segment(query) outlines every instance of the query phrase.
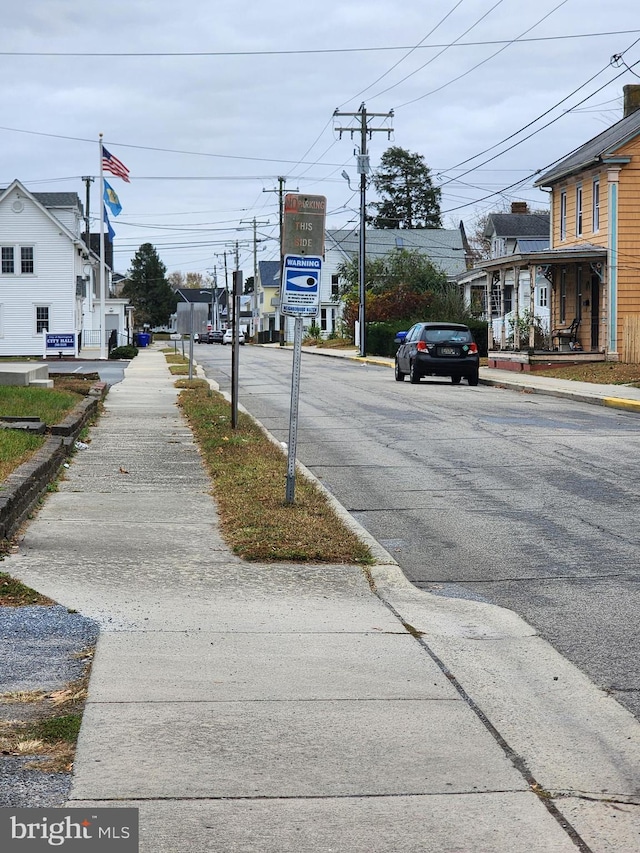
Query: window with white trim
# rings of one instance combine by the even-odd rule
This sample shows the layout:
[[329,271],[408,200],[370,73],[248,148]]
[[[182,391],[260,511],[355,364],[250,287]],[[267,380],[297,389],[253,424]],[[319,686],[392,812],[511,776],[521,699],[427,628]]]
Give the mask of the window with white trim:
[[36,333],[40,334],[44,331],[49,331],[49,306],[36,306]]
[[562,241],[566,239],[567,233],[567,195],[566,191],[562,191],[560,195],[560,240]]
[[14,246],[1,246],[1,270],[2,274],[14,274],[15,270],[14,259]]
[[583,232],[583,189],[581,184],[576,185],[576,236],[581,236]]
[[21,274],[34,274],[34,246],[20,246],[21,258]]
[[538,306],[542,308],[548,307],[548,285],[540,285],[538,289]]
[[332,298],[337,298],[339,295],[339,274],[332,274],[331,279],[331,294]]
[[594,233],[598,233],[600,226],[600,182],[598,177],[593,182],[592,190],[593,200],[593,210],[592,217],[593,215],[592,229]]
[[[0,273],[6,275],[14,275],[18,274],[27,275],[33,275],[35,271],[35,255],[34,246],[30,245],[26,246],[5,246],[0,247],[1,262]],[[16,258],[19,254],[19,265],[16,264]],[[15,251],[19,248],[19,253]]]

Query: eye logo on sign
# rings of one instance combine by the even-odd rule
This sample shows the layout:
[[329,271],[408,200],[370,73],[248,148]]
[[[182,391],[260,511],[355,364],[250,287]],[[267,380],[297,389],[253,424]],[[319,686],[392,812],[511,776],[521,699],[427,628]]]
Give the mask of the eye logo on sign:
[[299,275],[289,275],[287,282],[287,286],[288,290],[293,291],[308,292],[312,289],[318,287],[318,280],[316,276],[306,274],[302,275],[298,274]]

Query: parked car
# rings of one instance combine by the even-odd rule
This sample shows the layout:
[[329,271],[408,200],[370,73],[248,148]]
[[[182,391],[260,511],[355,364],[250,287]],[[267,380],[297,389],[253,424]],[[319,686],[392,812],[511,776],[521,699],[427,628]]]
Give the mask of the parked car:
[[395,340],[399,345],[395,358],[395,379],[402,382],[407,374],[411,383],[418,383],[423,376],[450,376],[453,384],[458,384],[464,376],[469,385],[476,386],[479,381],[479,352],[470,330],[466,325],[449,323],[424,322],[415,324],[408,332],[397,332]]
[[207,335],[207,343],[211,344],[214,343],[223,343],[223,338],[224,332],[221,330],[210,330]]
[[[229,328],[224,332],[222,342],[224,345],[233,343],[233,329]],[[239,345],[245,345],[245,336],[243,332],[239,330],[238,340]]]

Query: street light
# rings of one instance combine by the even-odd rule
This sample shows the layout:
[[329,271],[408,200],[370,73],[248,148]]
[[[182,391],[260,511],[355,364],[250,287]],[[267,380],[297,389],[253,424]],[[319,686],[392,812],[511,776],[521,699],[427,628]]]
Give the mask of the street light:
[[214,300],[215,298],[217,303],[217,288],[213,287],[209,290],[200,290],[200,294],[211,295],[211,325],[212,329],[216,328],[216,324],[214,318]]

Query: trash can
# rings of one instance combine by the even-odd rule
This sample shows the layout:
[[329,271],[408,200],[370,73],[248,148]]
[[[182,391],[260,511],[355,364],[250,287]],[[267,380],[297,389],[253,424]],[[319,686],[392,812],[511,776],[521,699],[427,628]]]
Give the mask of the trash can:
[[137,338],[138,341],[137,346],[141,348],[149,346],[150,342],[150,337],[151,337],[149,333],[138,333]]

